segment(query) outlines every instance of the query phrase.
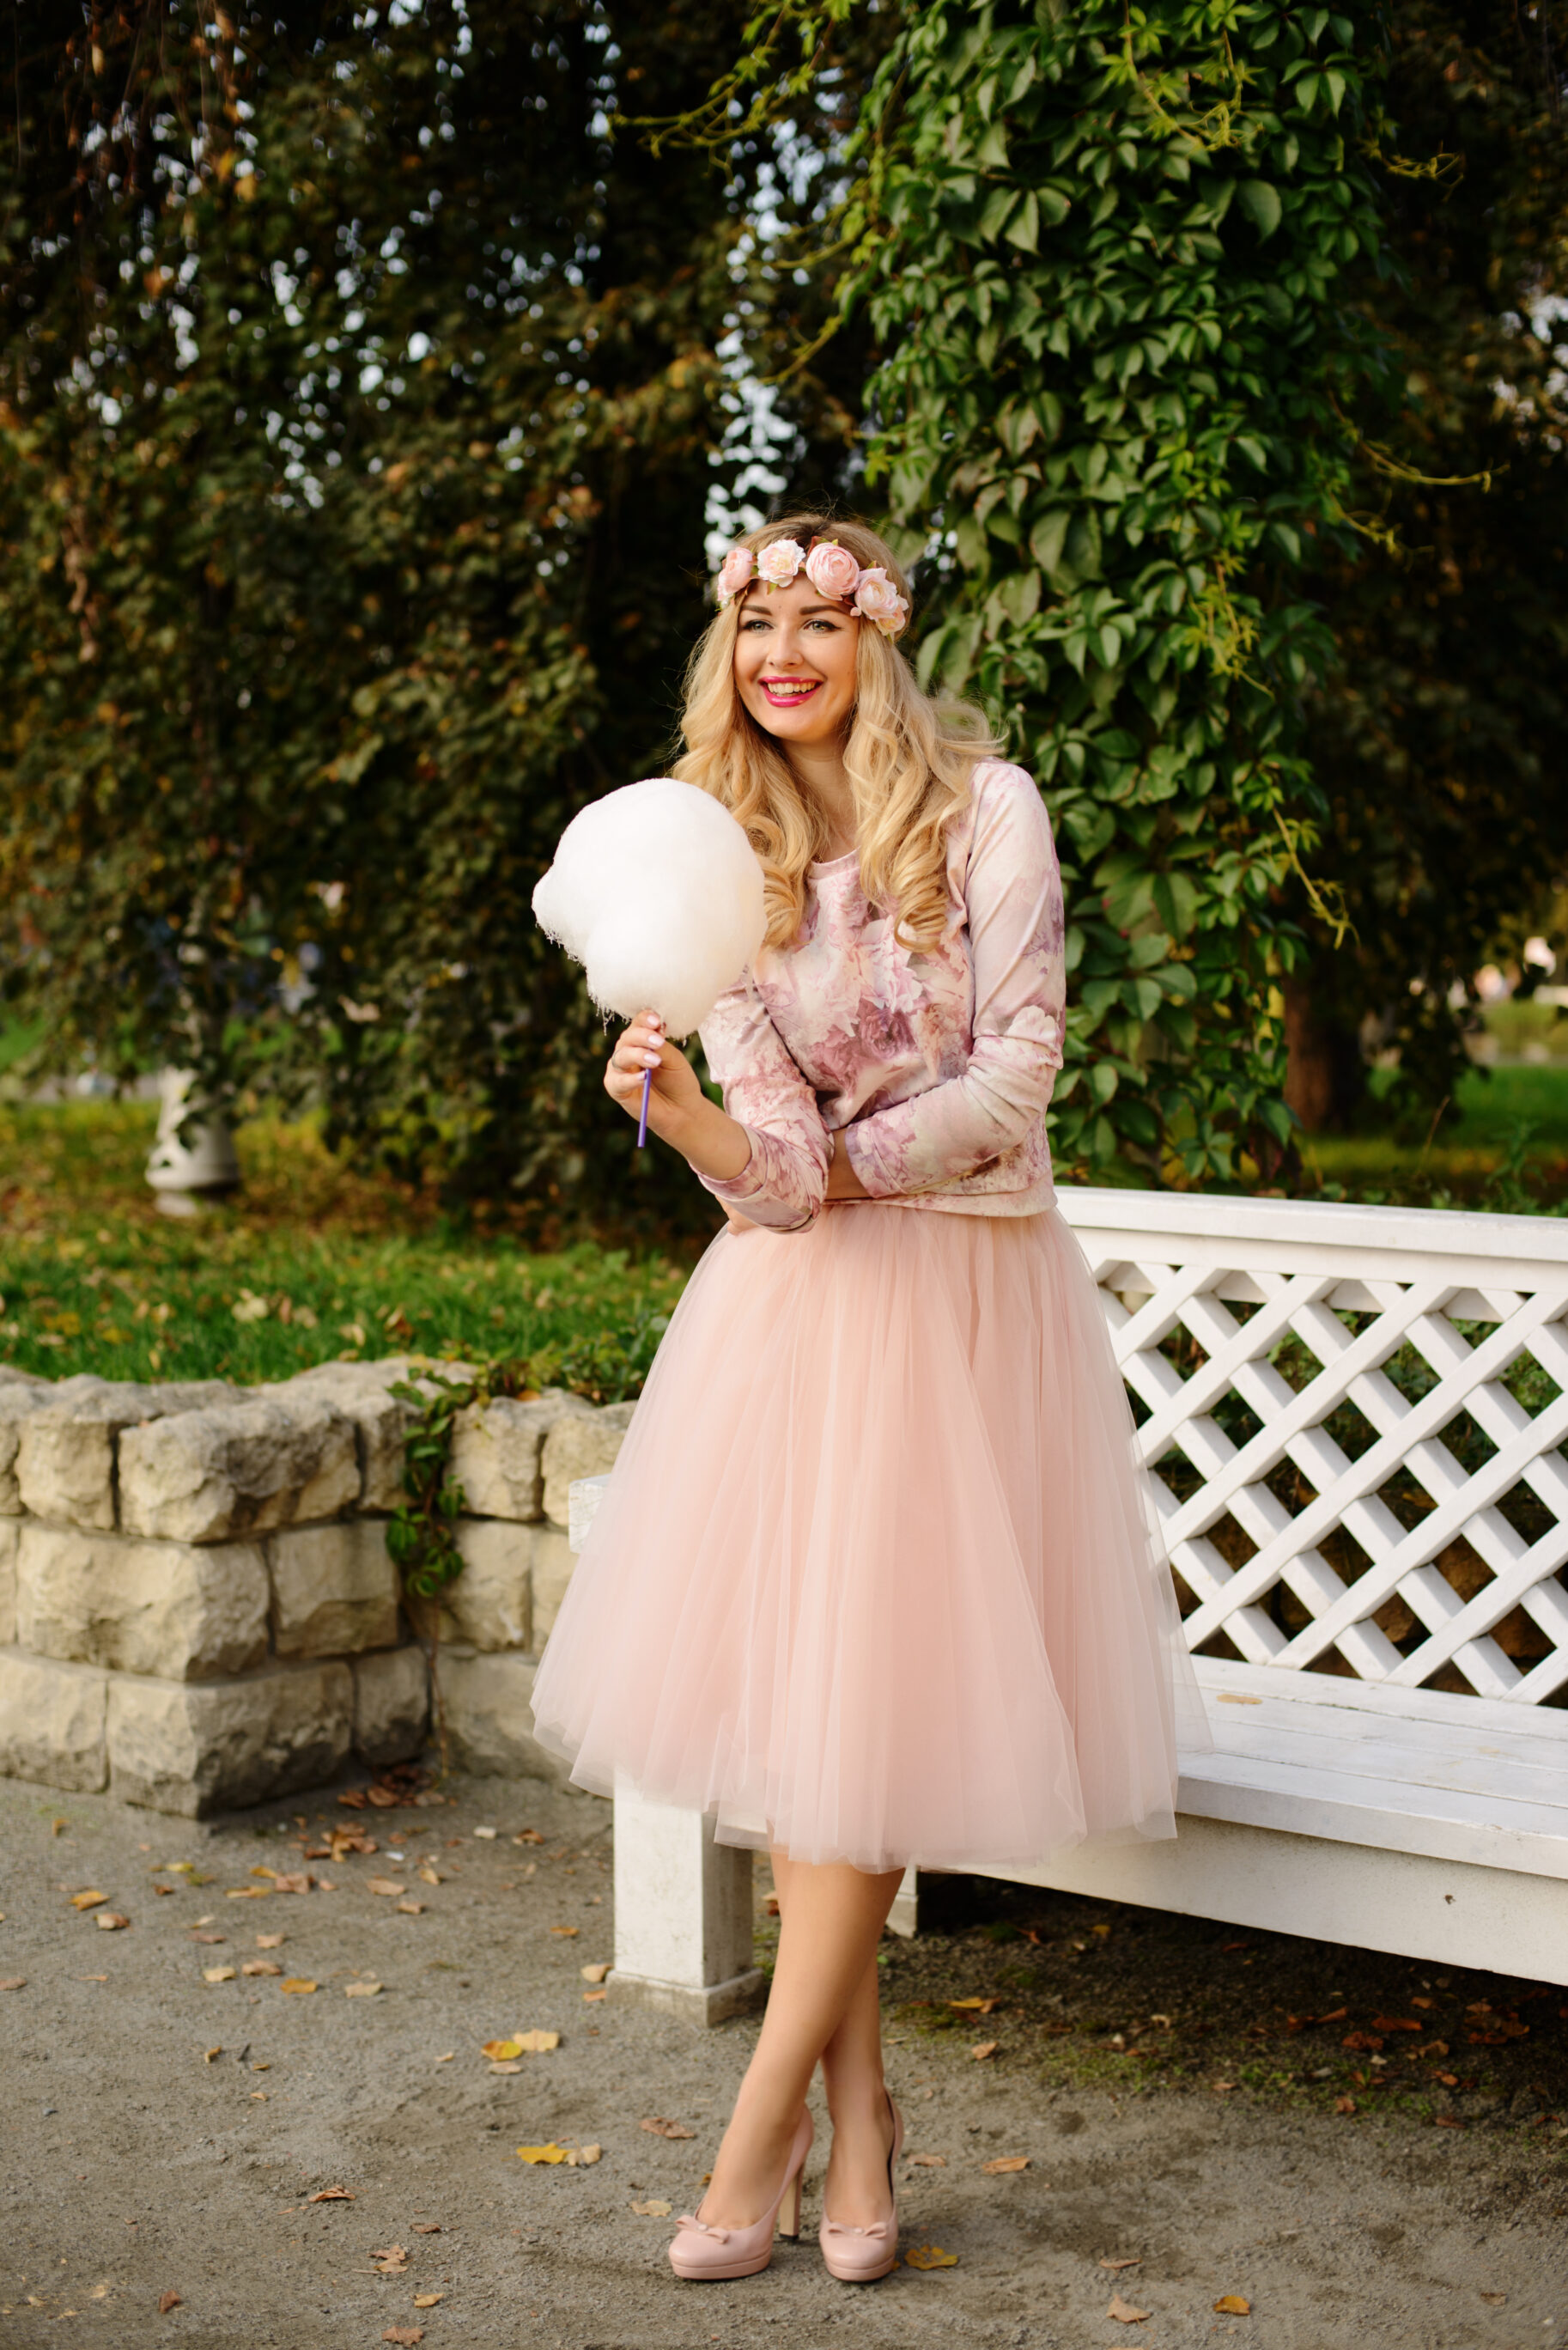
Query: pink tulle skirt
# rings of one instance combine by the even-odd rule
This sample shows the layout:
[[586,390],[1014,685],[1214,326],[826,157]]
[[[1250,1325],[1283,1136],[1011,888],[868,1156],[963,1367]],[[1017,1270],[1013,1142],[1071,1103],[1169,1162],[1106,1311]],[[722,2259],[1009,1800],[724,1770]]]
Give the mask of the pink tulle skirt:
[[859,1204],[829,1206],[805,1232],[724,1232],[705,1253],[674,1315],[536,1675],[535,1733],[585,1786],[606,1794],[628,1783],[645,1796],[713,1814],[722,1842],[780,1846],[798,1860],[950,1868],[1028,1863],[1091,1837],[1173,1835],[1177,1731],[1202,1743],[1202,1708],[1134,1461],[1130,1413],[1092,1279],[1072,1231],[1055,1211],[1015,1220]]

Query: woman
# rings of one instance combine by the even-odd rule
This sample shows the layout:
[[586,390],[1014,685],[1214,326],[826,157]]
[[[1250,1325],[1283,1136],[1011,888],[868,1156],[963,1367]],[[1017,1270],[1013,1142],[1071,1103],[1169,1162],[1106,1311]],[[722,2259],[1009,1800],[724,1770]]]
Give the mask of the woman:
[[1065,955],[1061,885],[1044,807],[1030,776],[998,758],[979,714],[927,698],[896,643],[909,605],[890,550],[865,526],[794,516],[748,536],[724,562],[716,617],[691,663],[679,775],[720,797],[747,830],[767,877],[767,944],[701,1033],[725,1107],[712,1103],[651,1012],[629,1024],[608,1062],[607,1090],[633,1117],[651,1069],[650,1125],[724,1205],[729,1224],[703,1258],[675,1315],[536,1679],[536,1730],[584,1784],[610,1793],[618,1773],[650,1796],[712,1813],[721,1839],[771,1847],[782,1930],[765,2019],[698,2217],[682,2217],[670,2256],[681,2276],[736,2277],[767,2265],[775,2225],[797,2233],[809,2081],[821,2062],[834,2132],[820,2242],[834,2274],[868,2282],[897,2261],[893,2176],[901,2127],[882,2078],[876,1946],[907,1863],[954,1869],[1035,1860],[1090,1835],[1172,1835],[1177,1702],[1198,1704],[1166,1569],[1148,1536],[1133,1466],[1127,1407],[1085,1260],[1054,1205],[1045,1114],[1062,1055]]

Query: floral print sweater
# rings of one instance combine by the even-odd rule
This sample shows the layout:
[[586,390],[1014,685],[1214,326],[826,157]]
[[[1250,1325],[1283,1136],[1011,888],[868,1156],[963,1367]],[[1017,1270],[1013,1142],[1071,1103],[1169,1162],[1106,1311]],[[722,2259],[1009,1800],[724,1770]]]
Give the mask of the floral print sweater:
[[1035,783],[1022,768],[992,759],[976,766],[970,802],[949,827],[948,878],[951,911],[944,939],[928,952],[898,944],[892,918],[867,907],[855,853],[809,868],[802,931],[788,950],[763,949],[753,971],[722,997],[699,1033],[728,1111],[747,1129],[752,1158],[737,1178],[702,1180],[712,1193],[753,1222],[784,1232],[805,1228],[822,1209],[836,1130],[869,1199],[898,1206],[1016,1217],[1040,1212],[1054,1201],[1044,1116],[1062,1055],[1065,968],[1063,894],[1049,822]]

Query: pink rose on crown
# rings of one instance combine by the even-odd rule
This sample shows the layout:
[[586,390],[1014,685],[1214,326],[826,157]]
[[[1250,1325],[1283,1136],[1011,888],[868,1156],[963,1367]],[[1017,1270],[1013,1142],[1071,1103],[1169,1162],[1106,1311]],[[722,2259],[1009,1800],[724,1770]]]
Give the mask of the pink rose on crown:
[[730,550],[718,575],[717,588],[720,604],[726,604],[745,588],[753,577],[753,551],[748,547],[738,546]]
[[773,542],[762,549],[756,557],[758,576],[770,587],[780,588],[787,587],[793,582],[805,559],[805,551],[795,540],[785,539]]
[[862,617],[871,621],[886,635],[892,636],[898,633],[906,624],[909,608],[908,600],[900,595],[883,567],[877,567],[860,573],[854,608]]
[[858,563],[846,548],[836,542],[818,540],[807,554],[805,567],[807,578],[822,597],[846,601],[854,596],[861,576]]

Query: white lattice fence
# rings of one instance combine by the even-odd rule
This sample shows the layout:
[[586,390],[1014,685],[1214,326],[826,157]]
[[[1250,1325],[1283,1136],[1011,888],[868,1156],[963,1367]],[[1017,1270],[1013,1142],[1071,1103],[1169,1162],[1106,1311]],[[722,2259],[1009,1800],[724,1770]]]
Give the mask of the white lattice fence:
[[1568,1227],[1552,1220],[1082,1190],[1061,1198],[1099,1281],[1123,1373],[1143,1413],[1138,1440],[1175,1568],[1191,1599],[1185,1627],[1192,1648],[1287,1671],[1345,1672],[1392,1688],[1437,1687],[1530,1707],[1568,1685]]

